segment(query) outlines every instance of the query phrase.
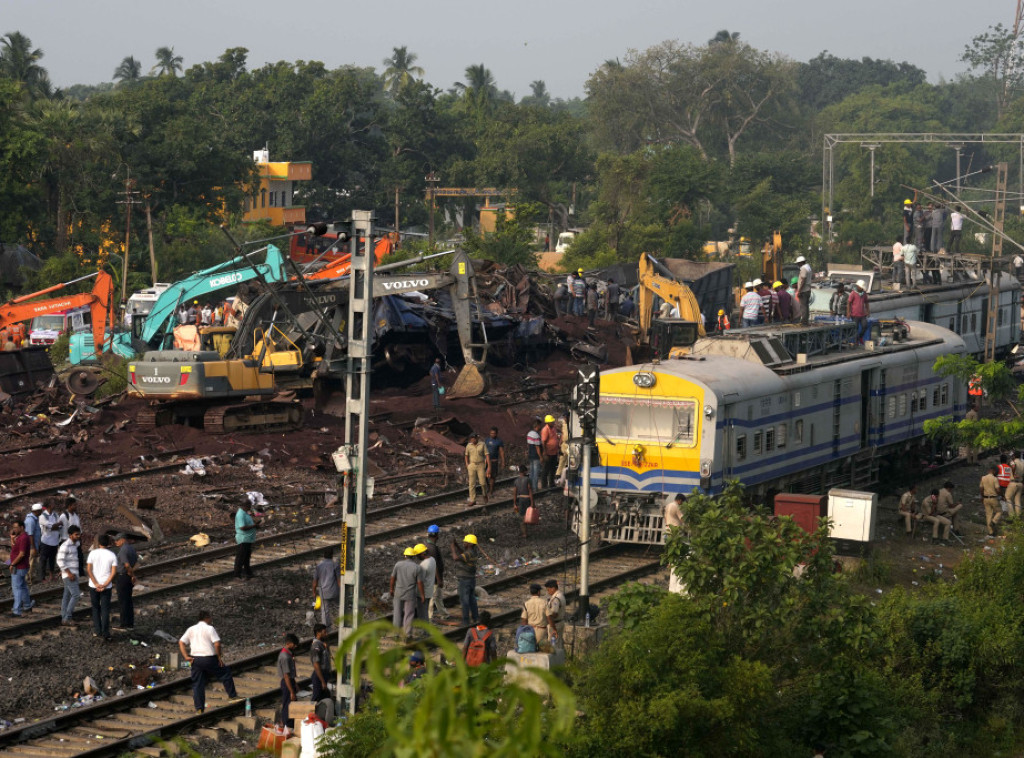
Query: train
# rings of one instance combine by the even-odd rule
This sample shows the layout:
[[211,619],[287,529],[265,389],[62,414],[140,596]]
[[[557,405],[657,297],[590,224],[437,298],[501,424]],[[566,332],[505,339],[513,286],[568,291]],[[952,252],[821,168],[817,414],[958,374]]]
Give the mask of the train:
[[883,459],[896,460],[924,442],[924,421],[944,416],[962,418],[966,411],[967,389],[958,380],[937,375],[933,367],[939,356],[970,352],[964,337],[944,327],[924,321],[895,321],[876,324],[868,341],[859,346],[853,323],[765,326],[698,340],[691,355],[684,358],[612,369],[601,372],[595,455],[591,471],[591,524],[606,542],[662,544],[664,505],[678,493],[720,494],[729,480],[741,480],[752,495],[770,495],[772,491],[823,492],[832,487],[862,489],[876,482]]

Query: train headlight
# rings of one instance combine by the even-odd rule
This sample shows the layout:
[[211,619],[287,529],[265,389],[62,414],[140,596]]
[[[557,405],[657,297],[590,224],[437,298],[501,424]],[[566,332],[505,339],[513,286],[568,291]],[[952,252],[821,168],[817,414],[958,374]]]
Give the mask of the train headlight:
[[711,419],[714,415],[715,411],[714,407],[709,404],[704,406],[704,414],[706,418]]
[[649,372],[639,372],[632,377],[635,385],[641,388],[650,388],[654,386],[656,382],[656,378],[654,374]]
[[700,466],[700,473],[702,478],[709,478],[711,475],[712,465],[712,461],[707,459],[702,459]]

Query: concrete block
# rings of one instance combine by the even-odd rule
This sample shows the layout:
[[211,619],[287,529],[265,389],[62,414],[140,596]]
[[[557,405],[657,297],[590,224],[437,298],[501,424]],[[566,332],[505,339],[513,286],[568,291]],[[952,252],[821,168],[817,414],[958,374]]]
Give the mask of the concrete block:
[[300,737],[293,737],[283,741],[281,748],[280,758],[300,758],[302,745]]
[[250,731],[255,731],[257,728],[257,720],[255,716],[246,717],[242,716],[235,719],[235,722],[239,724],[241,728]]
[[222,734],[220,730],[215,728],[198,728],[196,731],[197,734],[205,738],[219,742],[221,738]]
[[242,730],[242,726],[236,721],[232,720],[233,721],[223,721],[216,724],[216,729],[221,730],[236,737],[239,736]]
[[542,679],[530,671],[530,669],[550,670],[565,663],[565,652],[561,650],[551,653],[519,653],[513,650],[507,653],[508,662],[505,669],[505,677],[506,683],[513,683],[537,693],[545,696],[549,694],[547,686]]
[[273,722],[276,715],[276,710],[272,708],[268,709],[266,708],[256,709],[255,712],[256,716],[260,718],[268,721]]
[[607,629],[607,625],[593,625],[589,627],[566,625],[564,633],[564,646],[567,650],[571,650],[574,657],[588,654],[601,644]]
[[182,744],[172,739],[167,739],[169,740],[159,743],[167,755],[172,756],[181,755],[184,751]]
[[148,756],[151,758],[162,758],[165,754],[164,750],[160,747],[152,747],[137,748],[135,752],[138,755]]

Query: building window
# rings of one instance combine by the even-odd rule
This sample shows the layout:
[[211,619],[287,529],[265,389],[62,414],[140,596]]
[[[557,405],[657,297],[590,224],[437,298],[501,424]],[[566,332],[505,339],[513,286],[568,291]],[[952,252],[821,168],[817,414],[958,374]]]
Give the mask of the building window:
[[261,196],[261,207],[263,208],[267,207],[267,190],[262,188],[260,192]]
[[737,437],[736,444],[736,459],[740,461],[745,460],[747,451],[747,440],[746,435],[741,435]]
[[754,433],[754,445],[753,454],[758,455],[762,454],[763,450],[763,434],[760,430]]
[[777,427],[776,438],[776,448],[782,448],[786,446],[787,438],[787,424],[781,424]]

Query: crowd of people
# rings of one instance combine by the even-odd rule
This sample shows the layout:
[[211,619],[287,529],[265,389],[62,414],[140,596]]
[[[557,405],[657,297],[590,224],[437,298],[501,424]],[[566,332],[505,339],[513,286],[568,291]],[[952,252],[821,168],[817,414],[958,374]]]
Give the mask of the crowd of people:
[[635,303],[631,292],[622,288],[612,277],[602,281],[594,276],[588,280],[582,268],[568,274],[565,281],[558,284],[554,293],[555,312],[560,315],[582,317],[587,318],[589,326],[594,326],[597,316],[609,321],[615,321],[619,315],[625,318],[631,317],[635,310]]
[[179,307],[176,315],[179,325],[210,326],[237,326],[240,315],[236,306],[236,300],[232,298],[226,300],[202,304],[197,300],[193,300],[191,304],[183,302]]

